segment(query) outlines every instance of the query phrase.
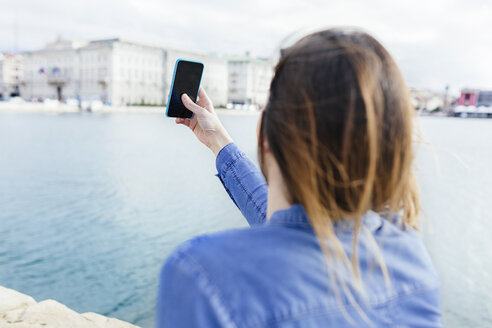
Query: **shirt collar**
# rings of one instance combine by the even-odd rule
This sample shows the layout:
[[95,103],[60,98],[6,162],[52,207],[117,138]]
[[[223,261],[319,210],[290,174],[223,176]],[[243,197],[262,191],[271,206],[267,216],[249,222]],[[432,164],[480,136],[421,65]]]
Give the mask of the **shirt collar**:
[[[275,211],[272,215],[266,222],[267,225],[299,226],[311,227],[308,217],[302,205],[296,204],[288,208]],[[368,211],[362,218],[363,225],[371,231],[374,232],[382,226],[383,220],[380,215],[372,211]],[[335,231],[353,231],[355,220],[351,219],[346,219],[333,224]]]

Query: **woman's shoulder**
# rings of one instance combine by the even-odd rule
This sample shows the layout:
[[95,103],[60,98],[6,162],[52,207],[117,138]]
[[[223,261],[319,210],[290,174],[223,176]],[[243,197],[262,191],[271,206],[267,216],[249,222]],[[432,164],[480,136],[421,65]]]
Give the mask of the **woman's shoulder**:
[[[305,262],[307,258],[317,258],[310,263],[322,263],[322,254],[317,251],[318,247],[315,235],[301,231],[269,225],[262,225],[250,228],[234,229],[197,236],[177,246],[168,257],[164,265],[165,271],[173,271],[177,269],[184,273],[191,272],[200,273],[208,276],[218,288],[234,286],[250,286],[249,290],[254,289],[255,284],[271,277],[281,268],[283,273],[298,270],[297,264]],[[266,271],[270,273],[265,276]]]
[[233,229],[212,233],[205,234],[194,237],[178,245],[167,258],[166,263],[173,263],[181,261],[192,261],[198,264],[213,268],[214,263],[219,263],[223,266],[229,262],[237,260],[239,256],[244,259],[253,249],[255,244],[257,246],[267,239],[267,233],[263,227],[255,228],[243,228]]
[[[306,281],[306,272],[311,273],[316,277],[321,277],[317,272],[324,269],[321,253],[317,252],[315,236],[299,230],[269,225],[263,225],[257,227],[231,230],[198,236],[179,245],[170,255],[164,266],[161,282],[167,279],[167,285],[177,285],[206,294],[208,298],[220,300],[221,308],[226,308],[231,317],[237,322],[248,323],[252,326],[263,326],[277,315],[289,315],[284,311],[290,311],[297,303],[297,297],[308,291],[311,298],[320,293],[326,294],[326,289],[316,291],[311,286],[319,286],[321,278],[315,281]],[[278,302],[279,298],[286,302]]]

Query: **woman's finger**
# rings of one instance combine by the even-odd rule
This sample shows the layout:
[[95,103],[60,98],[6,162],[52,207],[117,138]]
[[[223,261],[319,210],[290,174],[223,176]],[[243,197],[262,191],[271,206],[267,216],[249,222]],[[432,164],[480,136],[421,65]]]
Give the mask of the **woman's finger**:
[[208,96],[205,91],[202,87],[200,87],[198,95],[198,99],[197,104],[198,104],[203,107],[210,112],[214,112],[214,108],[213,107],[212,102]]
[[189,124],[188,126],[193,132],[197,124],[197,120],[195,119],[196,120],[191,119],[190,121],[189,119]]
[[197,115],[201,115],[207,111],[206,109],[194,103],[191,99],[187,94],[183,94],[181,97],[181,99],[185,107],[192,112]]
[[191,119],[183,119],[184,121],[184,125],[187,125],[185,126],[190,127],[191,123]]

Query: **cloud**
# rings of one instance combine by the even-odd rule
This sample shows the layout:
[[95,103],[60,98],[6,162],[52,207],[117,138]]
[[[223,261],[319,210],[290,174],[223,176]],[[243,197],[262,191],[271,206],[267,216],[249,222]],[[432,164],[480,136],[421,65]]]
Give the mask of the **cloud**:
[[492,5],[488,1],[428,0],[401,1],[379,0],[318,1],[278,0],[223,1],[219,0],[202,1],[196,0],[167,1],[149,0],[86,0],[82,1],[68,0],[61,2],[57,0],[22,0],[3,4],[0,14],[0,50],[13,51],[14,21],[17,21],[18,39],[18,49],[30,50],[39,48],[59,35],[68,38],[87,40],[117,36],[223,54],[241,53],[248,50],[263,56],[271,56],[278,48],[285,37],[294,31],[301,31],[324,26],[358,26],[376,35],[395,57],[409,85],[441,90],[449,83],[454,91],[465,86],[492,88],[492,68],[488,58],[492,52],[492,35],[489,21],[492,16]]

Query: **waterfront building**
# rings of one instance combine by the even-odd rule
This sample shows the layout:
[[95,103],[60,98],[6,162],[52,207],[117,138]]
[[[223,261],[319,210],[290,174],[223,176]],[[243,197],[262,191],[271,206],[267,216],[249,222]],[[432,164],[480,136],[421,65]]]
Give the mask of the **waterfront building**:
[[183,58],[202,61],[205,65],[205,74],[201,84],[206,88],[211,99],[218,106],[225,105],[227,100],[227,61],[218,57],[192,51],[167,48],[161,46],[117,38],[84,42],[70,41],[59,38],[54,42],[48,44],[42,49],[25,53],[25,61],[26,71],[23,87],[23,96],[28,100],[49,98],[63,100],[72,98],[78,101],[97,101],[117,105],[139,104],[144,105],[164,105],[167,99],[176,59]]
[[87,44],[86,42],[81,42],[58,39],[54,42],[48,43],[45,47],[39,50],[24,53],[25,63],[25,68],[24,81],[22,91],[22,96],[27,100],[46,99],[44,98],[61,99],[64,97],[71,97],[75,98],[79,95],[80,81],[80,69],[78,53],[79,49]]
[[273,74],[273,66],[271,60],[256,58],[248,53],[243,56],[230,57],[228,60],[228,102],[232,104],[247,105],[256,105],[260,107],[264,106],[267,100],[268,92]]
[[468,89],[463,89],[457,101],[457,106],[454,107],[453,114],[456,116],[489,117],[492,117],[492,90]]
[[71,98],[80,101],[92,101],[96,100],[117,105],[130,104],[163,104],[162,84],[164,79],[163,66],[163,50],[159,48],[119,39],[112,39],[83,42],[64,40],[60,39],[48,44],[42,49],[25,53],[26,71],[24,89],[24,97],[28,99],[44,99],[49,98],[62,100]]
[[461,106],[492,107],[492,90],[467,89],[463,89],[458,100],[458,105]]
[[0,99],[3,98],[19,96],[24,74],[24,67],[23,56],[20,54],[0,54]]
[[476,106],[477,104],[478,96],[478,92],[480,91],[473,89],[463,89],[458,100],[458,106]]
[[99,99],[118,105],[132,104],[151,105],[162,105],[164,101],[163,87],[166,77],[164,69],[165,61],[163,48],[122,39],[110,39],[91,42],[81,50],[82,68],[82,80],[88,84],[81,97],[86,98],[99,92]]

